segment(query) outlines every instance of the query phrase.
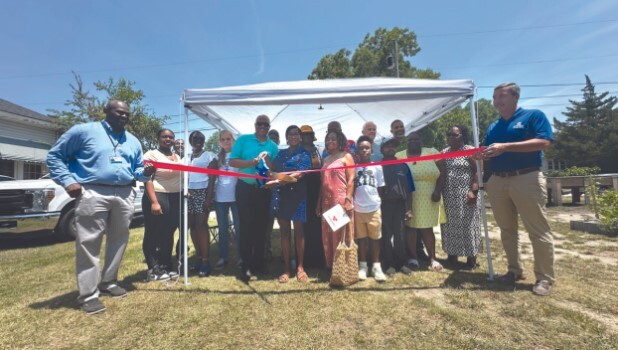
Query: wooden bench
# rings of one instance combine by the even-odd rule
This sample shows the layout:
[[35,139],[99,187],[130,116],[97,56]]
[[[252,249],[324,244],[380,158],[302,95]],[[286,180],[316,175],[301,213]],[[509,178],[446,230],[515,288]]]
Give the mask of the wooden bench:
[[[548,205],[561,206],[562,204],[562,189],[571,189],[573,203],[578,203],[581,190],[588,185],[589,176],[569,176],[567,177],[547,177],[548,201]],[[618,191],[618,174],[602,174],[593,176],[594,180],[598,182],[600,187],[612,187],[613,189]],[[589,200],[588,196],[585,196],[585,204],[589,204]]]

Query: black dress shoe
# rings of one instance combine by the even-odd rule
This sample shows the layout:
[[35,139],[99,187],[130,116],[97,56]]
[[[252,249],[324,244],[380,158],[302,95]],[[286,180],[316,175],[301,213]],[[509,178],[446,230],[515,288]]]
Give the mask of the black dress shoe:
[[470,256],[467,258],[466,267],[466,268],[471,269],[476,269],[478,266],[476,256]]
[[454,255],[448,255],[448,256],[447,260],[449,264],[453,265],[457,264],[458,260],[458,256]]
[[525,280],[525,276],[523,275],[517,275],[510,271],[503,275],[499,275],[495,277],[495,281],[496,281],[503,284],[510,285],[515,285],[516,282],[521,280]]
[[249,270],[241,269],[237,277],[239,280],[246,283],[250,281],[251,275],[250,271]]

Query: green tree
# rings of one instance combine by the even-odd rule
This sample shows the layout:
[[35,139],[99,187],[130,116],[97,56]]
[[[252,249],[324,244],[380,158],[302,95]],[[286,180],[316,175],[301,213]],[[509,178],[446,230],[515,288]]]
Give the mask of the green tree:
[[346,78],[353,77],[353,71],[349,57],[351,53],[348,49],[342,49],[337,52],[338,53],[325,55],[318,63],[308,78],[309,79]]
[[219,152],[220,148],[219,135],[219,131],[212,133],[211,135],[207,140],[204,145],[204,150],[217,154]]
[[[384,28],[378,28],[373,35],[367,34],[354,53],[346,49],[340,49],[336,54],[329,54],[322,57],[307,79],[324,79],[358,77],[396,76],[395,68],[389,67],[388,57],[392,56],[398,63],[400,77],[415,78],[438,79],[440,74],[430,69],[419,69],[413,66],[407,59],[413,57],[421,50],[414,32],[406,28],[393,27],[390,31]],[[397,43],[397,52],[395,52],[395,43]]]
[[567,107],[567,111],[562,113],[566,116],[566,121],[561,121],[554,118],[555,141],[546,156],[560,160],[567,160],[570,166],[587,167],[599,166],[603,172],[618,172],[618,162],[614,159],[618,153],[618,112],[614,107],[618,101],[615,96],[609,96],[609,92],[595,93],[595,87],[586,74],[586,84],[583,90],[583,101],[568,100],[572,105]]
[[64,111],[56,110],[49,110],[50,116],[55,117],[61,132],[68,130],[73,125],[86,122],[103,120],[105,117],[104,108],[108,101],[114,99],[126,102],[131,107],[131,119],[126,128],[139,139],[145,150],[156,148],[158,144],[156,135],[168,118],[167,116],[157,117],[143,101],[145,94],[140,90],[134,88],[135,83],[121,77],[117,81],[110,77],[107,81],[96,81],[94,84],[96,91],[105,93],[106,97],[102,98],[95,97],[88,91],[84,89],[83,82],[79,75],[74,72],[75,84],[69,84],[72,94],[72,99],[66,101],[65,105],[69,109]]
[[[449,128],[455,125],[461,125],[466,126],[469,130],[469,136],[470,144],[473,145],[473,132],[470,108],[469,103],[462,107],[460,106],[452,110],[419,131],[419,133],[425,145],[434,147],[439,150],[447,147],[446,133]],[[478,99],[475,104],[478,125],[479,139],[482,145],[488,127],[493,121],[497,120],[499,116],[493,107],[492,101],[485,99]]]

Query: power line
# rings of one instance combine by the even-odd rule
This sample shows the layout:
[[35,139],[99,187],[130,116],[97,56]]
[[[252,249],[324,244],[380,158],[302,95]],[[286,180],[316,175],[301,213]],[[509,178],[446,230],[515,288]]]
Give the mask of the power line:
[[[530,87],[534,88],[547,87],[560,87],[579,86],[586,85],[586,83],[550,83],[546,84],[517,84],[521,87],[529,88]],[[476,87],[479,89],[494,89],[498,84],[494,85],[482,85]],[[592,84],[594,85],[613,85],[618,84],[618,81],[614,82],[598,82]]]
[[[184,123],[184,120],[180,121],[177,121],[167,122],[166,125],[179,124]],[[191,118],[187,120],[190,122],[195,121],[204,120],[204,119],[197,117],[199,118]]]
[[[555,95],[542,96],[526,97],[522,97],[518,99],[520,100],[541,99],[554,98],[573,97],[582,96],[581,92],[580,94],[575,94]],[[611,94],[618,93],[618,91],[606,91]],[[605,93],[605,90],[604,92],[601,93]]]
[[[122,67],[81,70],[80,74],[89,73],[113,72],[117,71],[143,69],[186,65],[231,60],[246,59],[264,56],[273,56],[322,50],[338,48],[355,47],[357,43],[351,44],[333,46],[328,46],[309,48],[294,49],[270,52],[270,53],[215,57],[203,59],[153,64]],[[525,27],[498,29],[487,30],[467,32],[447,33],[439,34],[417,35],[420,38],[425,38],[482,34],[497,33],[513,31],[522,31],[544,29],[593,24],[604,23],[618,22],[618,19],[581,22],[551,25]],[[0,76],[0,80],[8,79],[29,78],[54,76],[69,75],[73,72],[49,72],[51,73],[30,74],[7,76]],[[449,69],[462,69],[462,67],[454,67]],[[556,62],[552,60],[546,62]],[[608,57],[617,55],[605,56]]]
[[444,67],[440,67],[440,70],[469,69],[472,68],[499,67],[500,66],[528,65],[526,64],[541,64],[548,63],[563,62],[581,60],[595,59],[602,58],[614,57],[618,56],[618,54],[607,54],[609,55],[604,55],[584,57],[580,57],[566,58],[546,60],[529,61],[506,63],[499,63],[482,65],[470,66],[460,66]]
[[570,23],[566,24],[550,25],[539,26],[523,27],[510,28],[490,30],[477,31],[456,33],[436,34],[422,35],[418,35],[419,38],[448,37],[446,36],[458,36],[478,34],[501,33],[501,32],[520,31],[556,28],[581,25],[616,22],[618,20],[614,19],[605,20],[582,22]]

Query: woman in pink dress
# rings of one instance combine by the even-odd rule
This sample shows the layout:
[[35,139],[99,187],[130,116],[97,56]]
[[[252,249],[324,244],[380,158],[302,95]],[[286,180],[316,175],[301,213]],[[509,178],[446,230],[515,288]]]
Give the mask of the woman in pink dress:
[[[342,206],[351,219],[353,219],[352,211],[354,208],[353,203],[354,181],[354,167],[346,169],[340,169],[326,170],[322,171],[321,180],[321,187],[316,214],[322,217],[322,213],[327,211],[339,203]],[[342,132],[334,130],[327,133],[325,140],[325,148],[329,155],[323,161],[323,165],[322,169],[329,169],[344,166],[354,165],[353,156],[345,151],[347,144],[347,140],[345,136]],[[322,218],[322,239],[325,256],[325,264],[328,269],[332,268],[335,251],[343,234],[349,232],[348,236],[350,240],[354,238],[354,225],[353,220],[347,225],[334,232],[332,230],[326,221]],[[347,244],[351,241],[346,240]]]

